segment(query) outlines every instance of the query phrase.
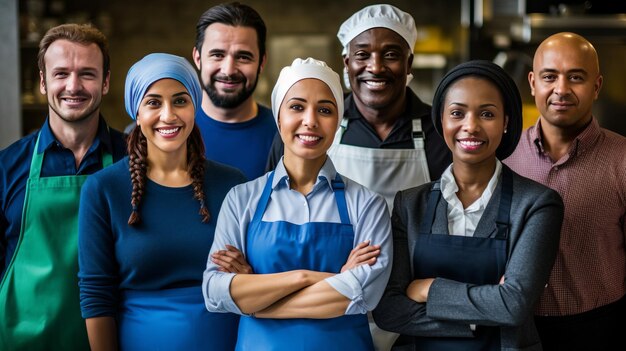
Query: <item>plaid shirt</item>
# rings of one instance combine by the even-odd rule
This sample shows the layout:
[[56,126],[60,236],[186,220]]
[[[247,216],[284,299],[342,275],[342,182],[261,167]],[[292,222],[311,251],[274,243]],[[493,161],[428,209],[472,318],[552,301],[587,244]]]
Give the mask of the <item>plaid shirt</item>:
[[520,175],[530,178],[556,190],[562,196],[565,206],[559,251],[547,286],[537,307],[536,314],[547,316],[562,316],[582,313],[616,301],[626,294],[626,138],[600,127],[594,117],[591,123],[577,136],[567,153],[556,162],[552,161],[542,145],[541,120],[524,132],[515,152],[503,162]]

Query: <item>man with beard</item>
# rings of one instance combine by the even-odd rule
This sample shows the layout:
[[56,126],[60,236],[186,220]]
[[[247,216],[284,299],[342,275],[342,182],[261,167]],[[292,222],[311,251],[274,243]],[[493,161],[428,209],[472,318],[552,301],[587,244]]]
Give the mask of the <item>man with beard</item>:
[[259,14],[249,6],[235,2],[214,6],[203,13],[196,26],[196,42],[193,51],[193,59],[200,72],[201,82],[204,88],[202,106],[196,113],[196,122],[202,134],[208,159],[227,164],[240,169],[250,180],[263,175],[269,149],[276,132],[276,128],[271,110],[258,104],[252,96],[266,61],[265,45],[266,35],[266,26]]
[[83,350],[88,348],[85,324],[80,315],[77,272],[77,236],[78,204],[81,187],[87,176],[124,157],[126,148],[123,134],[108,127],[100,112],[102,98],[109,90],[110,65],[107,40],[101,32],[88,25],[65,24],[49,30],[39,44],[40,91],[47,96],[49,108],[48,117],[40,130],[19,140],[0,152],[0,270],[2,278],[0,288],[0,350]]

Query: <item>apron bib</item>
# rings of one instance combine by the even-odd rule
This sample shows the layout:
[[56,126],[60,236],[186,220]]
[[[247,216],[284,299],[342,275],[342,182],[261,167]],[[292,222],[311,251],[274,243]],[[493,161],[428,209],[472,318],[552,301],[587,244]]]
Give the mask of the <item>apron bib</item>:
[[[268,179],[247,233],[246,247],[248,262],[256,273],[267,274],[300,269],[339,273],[354,245],[354,233],[348,214],[344,191],[344,184],[339,175],[332,183],[342,223],[312,222],[298,225],[284,221],[270,222],[261,221],[272,191],[271,186],[274,174],[272,171]],[[345,315],[337,318],[321,319],[264,319],[242,316],[240,323],[237,350],[276,350],[285,351],[300,350],[323,351],[338,350],[373,350],[366,314],[360,315]]]
[[424,139],[420,119],[413,119],[413,125],[414,149],[384,149],[370,148],[341,144],[341,140],[344,132],[347,127],[348,120],[344,118],[341,123],[341,127],[337,131],[332,145],[327,153],[332,160],[337,172],[344,175],[358,183],[383,196],[387,203],[390,214],[393,207],[393,200],[398,191],[418,186],[430,181],[428,166],[424,146]]
[[232,351],[235,347],[239,316],[231,313],[211,313],[206,310],[200,285],[190,287],[149,291],[141,291],[135,290],[123,292],[120,309],[118,313],[118,327],[120,350],[138,351],[169,350],[173,351],[190,350]]
[[[439,277],[478,285],[489,284],[497,284],[504,273],[507,259],[507,242],[512,192],[512,175],[509,169],[503,168],[502,176],[503,182],[497,221],[497,232],[494,238],[480,237],[469,237],[436,233],[432,233],[432,225],[435,219],[435,211],[441,195],[439,180],[433,184],[429,196],[427,208],[420,229],[414,249],[413,260],[414,279],[435,277]],[[474,338],[418,337],[414,338],[415,349],[422,351],[500,351],[500,338],[499,327],[478,326]]]
[[[81,188],[88,175],[74,176],[40,177],[44,154],[37,154],[39,140],[38,136],[33,155],[25,195],[20,237],[14,254],[0,285],[0,301],[4,306],[0,313],[0,350],[89,350],[85,322],[81,316],[77,273],[78,269],[77,249],[78,245],[78,211]],[[102,156],[103,168],[112,164],[112,156],[105,152]]]

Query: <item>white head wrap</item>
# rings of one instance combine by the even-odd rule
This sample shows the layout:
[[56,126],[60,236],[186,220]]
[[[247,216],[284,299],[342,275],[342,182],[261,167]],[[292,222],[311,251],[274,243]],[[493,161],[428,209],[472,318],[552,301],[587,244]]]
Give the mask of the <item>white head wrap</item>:
[[[411,15],[391,5],[385,4],[379,4],[366,7],[355,13],[340,26],[337,36],[342,45],[342,56],[349,55],[349,45],[350,41],[363,32],[373,28],[387,28],[397,33],[407,42],[411,53],[413,53],[417,37],[417,31],[414,19]],[[344,68],[344,83],[349,90],[350,88],[349,81],[346,68]],[[412,74],[408,74],[407,86],[413,77]]]
[[280,73],[271,95],[272,109],[275,120],[278,126],[278,116],[280,107],[287,92],[298,81],[311,78],[317,79],[325,83],[330,89],[336,101],[338,113],[338,127],[343,117],[344,107],[343,91],[341,85],[339,75],[330,68],[325,62],[310,58],[304,59],[296,58],[291,65],[283,68]]
[[399,34],[407,43],[412,53],[417,39],[417,29],[413,17],[409,14],[391,5],[385,4],[378,4],[365,7],[348,18],[340,27],[337,36],[343,47],[342,54],[347,54],[350,41],[363,32],[373,28],[387,28]]

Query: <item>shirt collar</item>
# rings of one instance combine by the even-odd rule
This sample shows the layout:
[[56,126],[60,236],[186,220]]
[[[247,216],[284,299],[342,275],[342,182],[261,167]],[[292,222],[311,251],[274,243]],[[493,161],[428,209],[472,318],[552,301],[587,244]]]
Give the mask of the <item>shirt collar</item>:
[[445,170],[441,177],[441,184],[440,184],[442,196],[452,207],[460,209],[466,212],[472,212],[482,210],[486,207],[491,197],[497,186],[499,177],[502,171],[502,165],[500,161],[496,159],[496,166],[493,174],[487,186],[480,197],[473,203],[471,205],[464,209],[462,204],[456,195],[459,189],[452,171],[452,164]]
[[[592,147],[601,133],[601,129],[596,118],[592,116],[590,123],[577,135],[568,153],[570,157],[581,154],[586,150]],[[530,139],[532,140],[540,153],[545,153],[545,150],[543,146],[541,123],[541,118],[538,119],[534,127],[529,132]]]
[[[332,189],[332,180],[334,180],[337,175],[337,172],[329,156],[326,160],[318,174],[317,180],[313,188],[315,189],[322,185],[328,185],[329,188]],[[274,176],[271,188],[275,190],[280,187],[285,187],[289,190],[289,177],[283,162],[284,155],[280,160],[276,167],[274,172]]]
[[[89,153],[97,149],[101,144],[105,150],[112,155],[113,150],[109,129],[104,119],[101,115],[99,118],[98,130],[93,143],[87,152]],[[41,153],[49,149],[54,146],[62,147],[62,145],[54,135],[50,127],[49,118],[46,118],[46,120],[40,131],[39,144],[37,153]]]

